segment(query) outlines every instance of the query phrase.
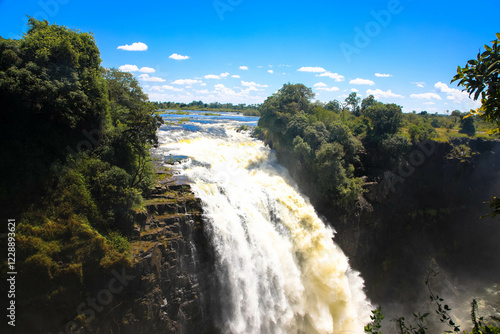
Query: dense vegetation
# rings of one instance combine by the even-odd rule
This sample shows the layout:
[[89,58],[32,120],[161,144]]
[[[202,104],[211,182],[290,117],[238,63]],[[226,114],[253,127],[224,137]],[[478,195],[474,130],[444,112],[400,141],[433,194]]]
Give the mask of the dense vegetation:
[[[47,324],[58,321],[53,312],[63,319],[74,314],[78,301],[90,291],[97,288],[112,269],[118,270],[131,265],[126,237],[132,231],[134,213],[141,208],[142,194],[150,189],[153,179],[149,148],[157,143],[156,130],[163,122],[131,74],[102,68],[99,51],[91,34],[76,31],[30,18],[28,32],[18,40],[0,38],[0,135],[2,139],[1,166],[2,180],[0,194],[4,218],[17,218],[17,271],[24,273],[18,277],[20,318],[52,311],[41,323]],[[35,325],[26,320],[24,326]],[[3,266],[2,275],[8,271]]]
[[235,105],[231,103],[227,103],[223,104],[217,102],[209,103],[204,103],[200,100],[201,101],[193,101],[189,103],[171,102],[152,102],[158,109],[175,110],[189,110],[208,111],[231,112],[237,112],[242,113],[247,116],[259,116],[259,110],[258,112],[259,105],[252,104],[252,105],[241,104]]
[[[455,110],[448,115],[428,114],[427,112],[403,114],[401,107],[391,103],[387,104],[379,102],[371,95],[362,100],[355,92],[350,94],[343,103],[336,100],[326,103],[312,102],[314,95],[311,89],[301,84],[289,84],[284,85],[279,91],[268,98],[260,107],[261,118],[255,131],[258,136],[272,146],[282,158],[293,162],[293,173],[304,178],[302,184],[312,184],[318,189],[317,196],[327,197],[334,204],[344,208],[353,207],[363,190],[361,177],[385,170],[393,170],[400,162],[405,153],[414,145],[429,139],[445,142],[454,137],[470,137],[493,138],[484,132],[494,128],[477,117]],[[369,166],[362,162],[367,154],[377,155],[378,164]]]

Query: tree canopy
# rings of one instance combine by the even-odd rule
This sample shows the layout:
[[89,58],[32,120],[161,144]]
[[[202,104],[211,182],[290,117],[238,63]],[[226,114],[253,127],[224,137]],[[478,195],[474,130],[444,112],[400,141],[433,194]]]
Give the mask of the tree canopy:
[[482,106],[476,112],[488,121],[496,123],[497,127],[496,132],[500,131],[500,33],[496,33],[496,39],[491,42],[493,46],[484,45],[485,51],[477,53],[477,59],[470,59],[463,68],[458,65],[457,72],[452,81],[453,82],[458,81],[458,84],[464,88],[474,100],[480,99]]

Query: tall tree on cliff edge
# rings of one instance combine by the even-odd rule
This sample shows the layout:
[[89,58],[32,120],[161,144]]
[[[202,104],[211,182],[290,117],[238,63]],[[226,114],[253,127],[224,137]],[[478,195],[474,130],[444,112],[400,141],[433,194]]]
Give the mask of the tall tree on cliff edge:
[[[497,125],[494,132],[500,132],[500,33],[496,33],[496,39],[491,42],[492,46],[484,45],[485,51],[479,52],[476,59],[469,60],[463,68],[458,65],[457,73],[451,82],[459,81],[457,83],[465,89],[474,100],[480,99],[482,106],[476,110],[471,110],[471,114],[478,114],[486,120]],[[500,198],[494,197],[490,204],[492,211],[491,216],[495,216],[500,214]]]
[[108,117],[108,107],[106,83],[101,73],[101,61],[99,51],[91,34],[73,31],[61,26],[49,25],[47,21],[39,21],[32,18],[28,22],[29,27],[23,38],[16,40],[0,38],[0,136],[3,148],[0,154],[2,162],[0,169],[3,180],[0,190],[0,201],[5,204],[7,209],[13,208],[7,203],[15,203],[16,199],[23,198],[27,202],[40,196],[41,185],[47,174],[53,161],[57,159],[63,159],[68,152],[66,146],[75,150],[82,140],[87,140],[84,131],[101,130],[102,124]]

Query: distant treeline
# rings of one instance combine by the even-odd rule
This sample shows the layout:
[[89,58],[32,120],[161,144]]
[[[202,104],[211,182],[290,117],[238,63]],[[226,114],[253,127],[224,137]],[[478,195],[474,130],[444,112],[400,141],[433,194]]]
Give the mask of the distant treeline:
[[205,103],[201,101],[193,101],[189,104],[177,102],[150,102],[154,105],[159,109],[191,110],[208,111],[231,112],[238,112],[243,114],[247,116],[261,116],[258,110],[260,106],[259,104],[253,104],[249,105],[245,104],[239,104],[235,105],[231,103],[227,103],[223,104],[218,102],[209,103]]

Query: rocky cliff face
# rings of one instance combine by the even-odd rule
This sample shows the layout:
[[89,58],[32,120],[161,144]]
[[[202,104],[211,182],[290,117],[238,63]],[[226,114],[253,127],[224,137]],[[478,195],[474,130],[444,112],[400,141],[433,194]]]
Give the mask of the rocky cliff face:
[[146,203],[147,212],[136,214],[137,225],[134,239],[131,243],[134,265],[126,272],[131,281],[122,292],[116,296],[118,300],[105,310],[99,320],[95,322],[92,331],[96,330],[97,322],[101,322],[99,329],[99,333],[128,333],[132,334],[151,333],[218,333],[211,321],[209,284],[212,275],[211,252],[203,232],[202,208],[198,199],[192,194],[188,183],[175,181],[167,178],[153,190],[151,196]]

